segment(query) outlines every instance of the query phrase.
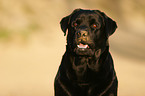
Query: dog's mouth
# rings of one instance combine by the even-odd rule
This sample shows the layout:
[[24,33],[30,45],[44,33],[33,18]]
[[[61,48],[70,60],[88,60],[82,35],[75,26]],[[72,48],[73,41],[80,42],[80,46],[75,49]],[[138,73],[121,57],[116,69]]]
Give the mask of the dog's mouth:
[[74,50],[77,55],[86,56],[90,56],[94,54],[92,49],[90,48],[89,44],[84,44],[80,43],[76,46],[75,50]]
[[83,51],[88,48],[89,48],[89,45],[80,43],[81,44],[77,45],[77,49],[78,48]]

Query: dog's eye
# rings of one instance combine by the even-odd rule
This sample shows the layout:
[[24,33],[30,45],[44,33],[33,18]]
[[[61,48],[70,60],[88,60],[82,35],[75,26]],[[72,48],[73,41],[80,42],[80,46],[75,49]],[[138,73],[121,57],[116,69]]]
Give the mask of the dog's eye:
[[72,24],[76,27],[79,25],[76,23]]
[[98,26],[95,24],[92,25],[94,29],[95,28]]
[[92,24],[93,29],[94,28],[98,28],[99,26],[99,24]]

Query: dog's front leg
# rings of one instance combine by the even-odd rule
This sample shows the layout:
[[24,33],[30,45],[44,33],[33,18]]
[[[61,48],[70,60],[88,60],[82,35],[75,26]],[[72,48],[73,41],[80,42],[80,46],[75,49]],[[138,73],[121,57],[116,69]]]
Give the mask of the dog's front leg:
[[55,96],[83,96],[85,95],[81,95],[78,88],[73,86],[69,81],[65,80],[63,80],[59,78],[60,79],[55,80]]
[[61,79],[59,79],[55,81],[55,87],[54,85],[55,89],[55,96],[72,96],[72,92],[70,92],[70,90],[59,80]]

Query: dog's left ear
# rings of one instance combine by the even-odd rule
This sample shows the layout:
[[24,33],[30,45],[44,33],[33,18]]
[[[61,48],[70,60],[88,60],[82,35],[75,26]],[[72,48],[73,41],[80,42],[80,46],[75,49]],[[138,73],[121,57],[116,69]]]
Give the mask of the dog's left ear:
[[109,17],[104,13],[98,10],[94,10],[101,15],[102,15],[103,22],[105,23],[105,29],[107,37],[111,36],[115,31],[117,27],[117,26],[116,22]]
[[105,22],[105,30],[107,33],[107,37],[111,36],[115,31],[117,27],[117,26],[116,22],[112,20],[112,19],[107,16],[104,18],[106,19]]

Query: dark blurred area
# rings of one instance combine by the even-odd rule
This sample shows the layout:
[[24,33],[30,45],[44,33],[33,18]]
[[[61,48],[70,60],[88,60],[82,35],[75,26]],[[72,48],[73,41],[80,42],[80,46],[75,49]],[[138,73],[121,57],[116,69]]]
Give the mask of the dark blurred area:
[[110,50],[114,59],[115,67],[118,77],[119,81],[119,85],[118,96],[145,96],[145,91],[144,93],[145,85],[145,76],[144,78],[145,70],[145,27],[145,0],[0,0],[0,63],[0,96],[53,96],[53,81],[58,68],[61,61],[62,56],[65,51],[66,39],[63,35],[63,33],[60,28],[59,21],[65,16],[70,14],[74,9],[78,8],[87,9],[100,10],[104,12],[110,17],[117,22],[118,27],[115,33],[111,36],[109,40],[110,44]]

